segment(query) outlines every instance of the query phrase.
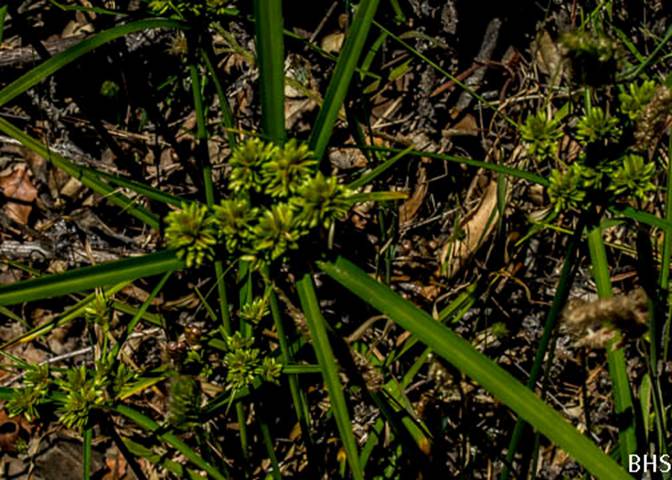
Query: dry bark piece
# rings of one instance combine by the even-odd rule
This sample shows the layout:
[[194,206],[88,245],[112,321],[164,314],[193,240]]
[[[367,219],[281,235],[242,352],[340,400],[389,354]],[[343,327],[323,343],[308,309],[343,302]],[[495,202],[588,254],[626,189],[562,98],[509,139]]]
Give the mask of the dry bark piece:
[[84,188],[83,184],[75,177],[70,177],[70,178],[61,189],[60,192],[61,195],[72,199],[76,198],[79,194]]
[[[359,148],[335,148],[330,150],[328,155],[331,166],[340,170],[348,170],[356,168],[363,168],[367,166],[368,162],[366,157]],[[351,144],[354,143],[354,139],[350,136],[345,143]]]
[[115,448],[113,449],[109,449],[105,457],[105,465],[109,471],[103,475],[102,480],[115,480],[124,478],[127,470],[127,463],[123,455]]
[[284,90],[285,92],[285,128],[289,130],[300,120],[303,115],[316,109],[321,99],[317,83],[312,74],[311,65],[304,57],[296,54],[289,54],[285,62],[285,68],[286,82]]
[[4,207],[4,213],[9,217],[18,223],[23,225],[27,224],[29,216],[32,210],[32,205],[30,205],[35,199],[37,195],[37,190],[33,185],[29,177],[28,169],[25,164],[19,164],[12,172],[7,175],[0,177],[0,188],[6,198],[17,200],[18,202],[8,201]]

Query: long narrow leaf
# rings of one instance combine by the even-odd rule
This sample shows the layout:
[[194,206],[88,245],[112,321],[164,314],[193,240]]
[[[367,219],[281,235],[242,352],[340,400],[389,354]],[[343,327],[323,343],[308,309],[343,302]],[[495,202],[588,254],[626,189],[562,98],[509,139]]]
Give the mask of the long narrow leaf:
[[102,264],[15,283],[7,286],[0,287],[0,305],[10,305],[63,295],[84,290],[90,290],[97,287],[114,284],[139,278],[155,275],[182,268],[184,263],[177,257],[173,251],[164,251],[156,253]]
[[37,84],[46,78],[85,54],[107,43],[131,33],[156,28],[179,29],[188,29],[187,25],[176,20],[159,18],[136,21],[100,32],[53,57],[45,61],[0,90],[0,106],[4,105],[19,95]]
[[328,391],[339,433],[353,476],[357,480],[363,480],[364,476],[359,457],[342,386],[338,374],[338,369],[332,349],[328,339],[325,325],[315,293],[312,280],[308,273],[298,283],[297,287],[301,305],[307,324],[309,328],[314,350]]
[[84,431],[83,440],[83,457],[82,461],[83,465],[83,480],[89,480],[91,477],[91,461],[92,449],[93,429],[90,427]]
[[380,0],[361,0],[336,65],[329,84],[322,107],[318,115],[310,140],[311,149],[315,152],[317,158],[321,159],[325,152],[341,107],[345,99],[355,69],[362,51]]
[[549,181],[545,178],[528,171],[490,162],[472,159],[468,157],[437,153],[408,149],[403,150],[398,148],[380,147],[373,147],[367,147],[368,150],[395,153],[399,153],[404,152],[406,156],[422,157],[440,160],[481,168],[513,177],[523,179],[544,186],[549,186]]
[[195,465],[206,472],[213,478],[217,480],[226,480],[228,476],[227,472],[219,470],[205,460],[185,443],[172,433],[163,431],[155,421],[139,412],[131,408],[124,405],[118,405],[115,409],[116,412],[126,417],[147,431],[156,435],[163,441],[170,445],[181,453],[186,458]]
[[[551,340],[562,311],[566,303],[576,272],[575,266],[577,261],[576,257],[583,232],[585,221],[581,220],[567,248],[554,298],[545,322],[542,336],[538,344],[534,360],[527,383],[527,387],[533,390],[542,371],[542,366],[547,355]],[[522,419],[518,417],[507,450],[505,465],[499,479],[504,480],[509,478],[511,466],[524,432],[526,424]],[[553,347],[549,355],[553,354]]]
[[92,176],[96,176],[104,179],[111,184],[130,190],[144,196],[149,199],[166,204],[179,207],[184,203],[188,203],[190,200],[164,192],[147,184],[131,179],[86,167],[81,167],[83,171],[87,172]]
[[84,185],[90,188],[95,192],[106,197],[112,203],[122,207],[129,213],[153,228],[158,228],[160,224],[158,217],[137,205],[130,199],[117,192],[109,185],[99,180],[97,176],[92,174],[87,170],[77,165],[58,154],[49,150],[50,149],[3,118],[0,118],[0,130],[10,136],[17,140],[26,147],[52,163],[58,168],[72,176],[79,179]]
[[320,267],[331,277],[416,336],[439,355],[473,379],[569,454],[598,478],[614,480],[632,478],[617,464],[586,437],[569,424],[564,418],[508,373],[451,330],[436,321],[432,317],[398,295],[388,287],[376,281],[349,261],[340,258],[333,263],[320,262]]
[[254,0],[254,9],[256,32],[257,61],[260,74],[261,102],[262,110],[262,126],[264,134],[275,143],[282,144],[285,138],[284,89],[284,47],[282,5],[282,0]]

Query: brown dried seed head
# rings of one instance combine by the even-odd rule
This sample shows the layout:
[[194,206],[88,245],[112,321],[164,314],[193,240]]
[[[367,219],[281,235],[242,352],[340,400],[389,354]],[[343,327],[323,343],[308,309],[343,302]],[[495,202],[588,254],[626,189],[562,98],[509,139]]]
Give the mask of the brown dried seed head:
[[[613,297],[589,302],[578,300],[573,300],[569,302],[562,315],[562,321],[572,333],[585,338],[580,342],[584,345],[599,348],[598,344],[606,342],[613,336],[614,328],[620,329],[627,337],[636,338],[640,336],[646,331],[648,315],[648,299],[643,289],[637,289],[626,295],[617,295]],[[609,336],[608,331],[612,332]]]
[[588,329],[586,334],[575,342],[575,346],[580,347],[584,347],[595,350],[596,349],[605,349],[614,338],[617,332],[612,328],[604,327],[594,331]]
[[660,86],[649,103],[644,109],[640,117],[634,134],[636,146],[643,150],[648,150],[661,131],[672,107],[672,90],[666,86]]
[[199,326],[195,324],[190,324],[185,327],[184,334],[186,342],[191,346],[198,345],[200,342],[203,333],[203,329]]
[[372,392],[379,392],[382,388],[384,384],[384,377],[380,371],[368,361],[366,357],[358,352],[353,351],[353,360],[364,380],[369,391]]

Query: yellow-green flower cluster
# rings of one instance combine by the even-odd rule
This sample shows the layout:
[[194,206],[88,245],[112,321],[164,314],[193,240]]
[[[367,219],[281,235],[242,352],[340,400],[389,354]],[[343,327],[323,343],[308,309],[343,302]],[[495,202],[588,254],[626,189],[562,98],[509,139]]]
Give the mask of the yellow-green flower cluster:
[[235,391],[251,385],[257,377],[261,377],[264,381],[276,382],[280,375],[283,366],[273,357],[262,356],[260,350],[253,347],[253,338],[249,337],[244,337],[237,331],[234,335],[225,337],[228,351],[224,357],[223,363],[227,369],[227,384],[229,388]]
[[655,162],[645,160],[647,146],[632,140],[634,134],[635,140],[655,102],[657,93],[665,89],[650,81],[622,85],[616,102],[607,102],[605,107],[587,104],[581,115],[567,118],[563,128],[558,118],[551,120],[543,113],[530,116],[521,128],[521,138],[528,147],[528,151],[538,158],[554,155],[558,152],[562,132],[574,137],[581,150],[577,158],[569,164],[564,164],[557,158],[561,166],[551,171],[547,192],[556,212],[572,209],[580,209],[588,202],[613,203],[637,199],[644,202],[655,189],[654,179],[656,172]]
[[200,265],[204,260],[214,258],[216,244],[222,245],[229,256],[251,260],[272,261],[299,247],[299,240],[318,227],[329,228],[335,220],[345,216],[352,204],[351,190],[339,184],[336,177],[328,177],[316,171],[316,159],[306,145],[291,140],[281,147],[267,143],[255,138],[243,142],[231,155],[227,180],[229,195],[211,209],[199,203],[189,203],[167,216],[166,240],[168,247],[176,250],[188,267]]
[[217,237],[217,231],[215,219],[209,212],[207,206],[195,203],[183,204],[181,209],[170,213],[166,218],[167,227],[165,232],[166,240],[168,247],[176,250],[179,257],[184,259],[188,267],[200,265],[205,258],[210,259],[213,255],[213,250]]

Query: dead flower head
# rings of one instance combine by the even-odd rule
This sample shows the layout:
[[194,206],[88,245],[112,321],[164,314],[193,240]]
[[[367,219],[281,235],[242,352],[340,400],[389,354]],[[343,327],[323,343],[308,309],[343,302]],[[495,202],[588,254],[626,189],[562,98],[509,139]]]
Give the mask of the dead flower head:
[[616,331],[620,330],[626,338],[639,338],[644,334],[647,328],[648,312],[648,298],[643,289],[639,288],[625,295],[616,295],[610,298],[598,299],[593,301],[571,300],[562,313],[562,322],[570,333],[578,338],[576,346],[586,346],[592,348],[605,348],[610,341],[615,338]]

